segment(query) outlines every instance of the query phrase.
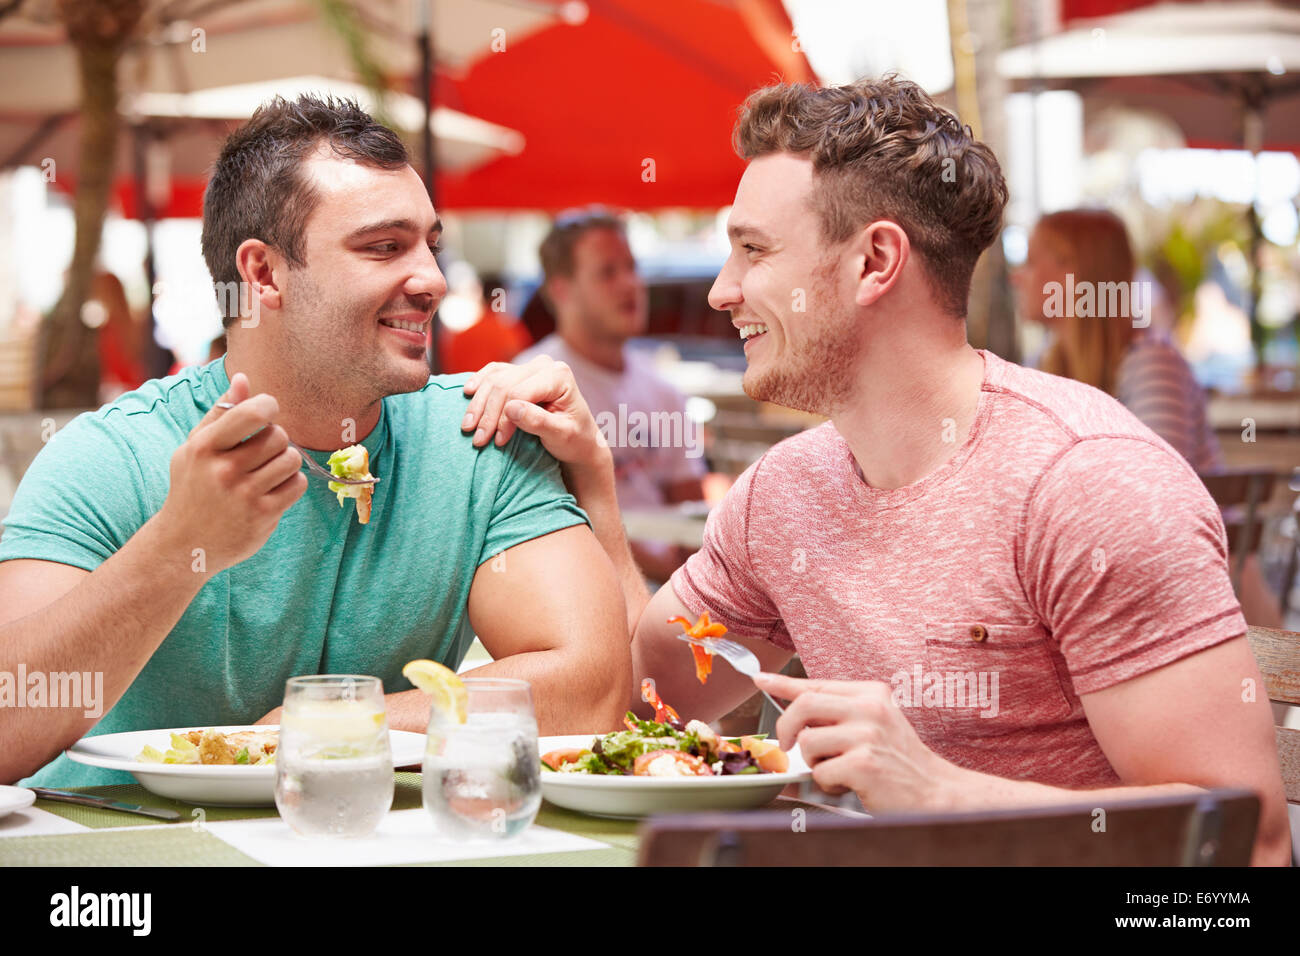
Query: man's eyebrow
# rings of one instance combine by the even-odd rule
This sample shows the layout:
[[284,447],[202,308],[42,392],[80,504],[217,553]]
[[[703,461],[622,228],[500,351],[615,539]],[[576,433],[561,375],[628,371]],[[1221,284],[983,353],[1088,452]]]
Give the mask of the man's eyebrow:
[[727,228],[728,236],[733,240],[738,240],[746,238],[753,238],[768,244],[773,243],[774,239],[754,224],[741,222],[729,224]]
[[[347,237],[348,242],[356,241],[363,237],[374,233],[388,231],[395,231],[418,234],[422,231],[419,225],[415,221],[408,218],[395,218],[368,224],[358,228],[349,233]],[[443,230],[443,225],[440,219],[437,219],[430,231],[431,234],[441,234]]]

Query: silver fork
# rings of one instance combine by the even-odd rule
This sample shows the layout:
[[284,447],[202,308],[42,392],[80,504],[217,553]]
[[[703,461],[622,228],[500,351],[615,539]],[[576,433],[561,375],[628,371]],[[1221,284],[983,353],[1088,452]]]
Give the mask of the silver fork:
[[[762,670],[761,665],[754,653],[737,642],[722,638],[699,638],[684,633],[674,635],[686,643],[701,647],[723,658],[738,672],[752,678]],[[784,708],[765,691],[761,691],[779,713],[784,713]]]
[[[349,479],[336,476],[331,472],[315,462],[305,450],[289,439],[287,444],[299,451],[304,462],[315,476],[344,485],[372,485],[381,479],[373,477],[367,479]],[[228,411],[235,407],[232,403],[224,402],[219,402],[214,406]]]

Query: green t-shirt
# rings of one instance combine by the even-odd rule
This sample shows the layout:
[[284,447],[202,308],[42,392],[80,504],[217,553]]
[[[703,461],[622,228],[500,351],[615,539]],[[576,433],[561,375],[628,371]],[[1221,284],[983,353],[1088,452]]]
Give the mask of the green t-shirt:
[[[399,671],[411,659],[430,658],[456,668],[473,640],[466,609],[472,580],[478,567],[508,547],[587,520],[564,487],[557,464],[534,437],[520,433],[504,448],[475,449],[458,427],[468,405],[460,375],[433,377],[420,391],[383,398],[379,422],[370,434],[355,439],[369,450],[371,473],[378,477],[370,523],[360,525],[350,498],[342,508],[325,481],[312,478],[303,497],[284,513],[267,543],[254,556],[216,575],[204,586],[120,700],[95,724],[92,734],[170,727],[253,723],[282,703],[286,679],[302,674],[351,673],[379,676],[387,694],[411,688]],[[229,386],[223,359],[147,384],[93,413],[82,414],[58,432],[36,458],[18,488],[0,540],[0,560],[41,559],[93,570],[124,544],[162,505],[168,492],[170,456]],[[24,782],[32,785],[79,786],[132,781],[125,773],[84,766],[61,756]],[[324,465],[329,452],[308,452]]]

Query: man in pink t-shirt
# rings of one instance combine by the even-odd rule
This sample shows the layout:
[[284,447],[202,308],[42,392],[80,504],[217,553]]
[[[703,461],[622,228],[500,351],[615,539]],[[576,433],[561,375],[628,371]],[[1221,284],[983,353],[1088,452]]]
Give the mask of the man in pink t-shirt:
[[[683,714],[713,720],[760,688],[793,701],[776,727],[784,748],[797,742],[819,785],[832,792],[855,791],[870,809],[950,809],[1042,804],[1151,796],[1217,786],[1251,788],[1263,801],[1254,862],[1286,863],[1289,837],[1272,717],[1228,576],[1226,538],[1218,510],[1185,460],[1112,398],[1090,387],[1011,364],[967,344],[964,311],[975,261],[998,234],[1007,191],[995,157],[916,85],[888,77],[838,88],[772,87],[753,94],[736,128],[737,149],[748,162],[727,225],[733,248],[709,296],[713,308],[729,311],[746,348],[745,390],[753,398],[825,414],[830,422],[778,444],[744,474],[709,518],[703,548],[651,599],[626,550],[611,489],[610,456],[566,367],[538,359],[523,368],[488,367],[465,386],[474,396],[466,426],[532,431],[557,458],[623,581],[633,639],[634,677],[654,677],[662,697]],[[754,680],[719,666],[703,686],[670,618],[709,611],[773,673],[797,652],[812,680],[767,673]]]

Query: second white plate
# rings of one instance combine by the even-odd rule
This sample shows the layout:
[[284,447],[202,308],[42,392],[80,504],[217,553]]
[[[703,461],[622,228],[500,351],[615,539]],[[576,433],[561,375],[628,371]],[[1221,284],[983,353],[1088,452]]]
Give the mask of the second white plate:
[[[787,785],[808,779],[812,776],[796,747],[789,754],[791,768],[787,772],[704,777],[678,777],[668,778],[555,772],[543,769],[540,774],[544,799],[557,806],[599,816],[618,818],[638,818],[657,813],[753,809],[761,807],[775,799]],[[539,738],[539,754],[566,748],[589,748],[596,734]]]

